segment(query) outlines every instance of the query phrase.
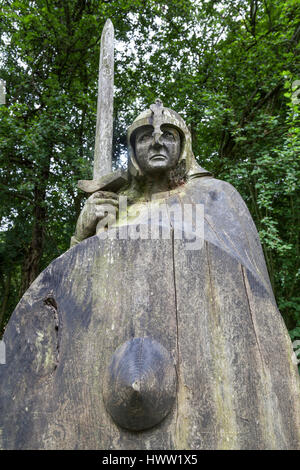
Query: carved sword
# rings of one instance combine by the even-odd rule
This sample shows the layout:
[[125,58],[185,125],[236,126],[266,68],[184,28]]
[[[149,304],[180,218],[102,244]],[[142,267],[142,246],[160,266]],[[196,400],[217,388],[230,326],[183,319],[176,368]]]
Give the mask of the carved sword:
[[114,77],[114,28],[110,19],[107,19],[102,32],[101,39],[99,67],[98,89],[97,112],[93,175],[93,180],[78,180],[78,187],[89,194],[99,190],[106,191],[116,191],[127,181],[126,172],[119,170],[112,173],[112,151],[113,129],[113,99]]

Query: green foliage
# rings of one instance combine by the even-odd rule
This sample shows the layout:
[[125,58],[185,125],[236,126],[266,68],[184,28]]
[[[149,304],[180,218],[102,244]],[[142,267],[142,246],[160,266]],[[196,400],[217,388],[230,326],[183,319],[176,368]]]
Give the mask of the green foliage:
[[1,10],[0,76],[7,82],[7,104],[0,107],[0,180],[1,196],[0,219],[0,290],[3,300],[0,315],[4,326],[24,287],[28,266],[34,264],[36,274],[67,249],[84,196],[75,189],[77,180],[90,178],[95,128],[97,81],[100,35],[106,18],[112,18],[116,31],[114,165],[121,165],[120,156],[126,152],[126,129],[138,112],[149,106],[158,95],[165,105],[181,113],[191,128],[194,151],[200,163],[217,177],[231,182],[242,195],[247,204],[259,231],[271,280],[279,307],[293,339],[299,339],[300,315],[298,294],[300,285],[299,222],[300,131],[298,106],[293,83],[299,80],[300,5],[296,0],[248,0],[238,1],[154,0],[85,1],[81,0],[0,0]]

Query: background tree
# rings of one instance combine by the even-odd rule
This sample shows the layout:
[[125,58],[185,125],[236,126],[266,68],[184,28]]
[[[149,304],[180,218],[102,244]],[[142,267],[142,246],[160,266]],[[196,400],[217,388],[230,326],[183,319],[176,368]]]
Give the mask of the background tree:
[[159,96],[165,104],[181,113],[190,126],[193,138],[194,151],[200,163],[217,177],[231,182],[242,195],[250,210],[260,234],[271,280],[279,306],[293,339],[300,339],[299,285],[300,281],[299,228],[299,176],[300,170],[299,107],[294,84],[299,78],[300,6],[296,0],[197,1],[193,0],[120,0],[116,1],[70,0],[0,0],[1,11],[0,75],[7,83],[7,104],[0,108],[1,209],[0,260],[1,323],[3,328],[22,293],[49,262],[66,250],[85,196],[76,189],[76,180],[91,178],[94,135],[100,34],[107,17],[113,20],[117,40],[116,45],[114,166],[123,164],[126,150],[126,128],[138,112]]

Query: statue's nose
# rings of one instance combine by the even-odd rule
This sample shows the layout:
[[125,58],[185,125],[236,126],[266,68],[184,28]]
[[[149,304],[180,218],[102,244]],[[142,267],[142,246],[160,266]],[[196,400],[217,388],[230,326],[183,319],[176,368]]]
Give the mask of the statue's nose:
[[153,141],[152,145],[155,147],[161,146],[163,145],[161,140],[162,134],[162,132],[160,131],[158,132],[154,132],[153,137]]

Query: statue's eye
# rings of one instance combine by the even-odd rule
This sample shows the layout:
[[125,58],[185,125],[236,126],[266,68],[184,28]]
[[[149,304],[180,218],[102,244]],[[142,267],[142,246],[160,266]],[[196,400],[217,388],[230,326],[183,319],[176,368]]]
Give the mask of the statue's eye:
[[171,132],[167,131],[166,130],[163,134],[163,137],[168,140],[174,140],[174,136]]
[[139,139],[139,142],[146,142],[150,140],[151,138],[152,140],[152,135],[153,134],[150,133],[142,135]]

